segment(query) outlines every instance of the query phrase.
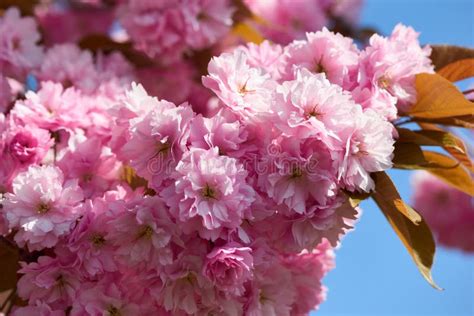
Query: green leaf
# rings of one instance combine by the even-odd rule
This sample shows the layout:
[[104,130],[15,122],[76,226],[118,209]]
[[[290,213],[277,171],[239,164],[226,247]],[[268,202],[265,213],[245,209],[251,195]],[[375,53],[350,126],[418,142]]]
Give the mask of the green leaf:
[[452,82],[459,81],[474,76],[474,58],[467,58],[469,59],[464,59],[456,61],[447,65],[440,69],[437,73],[442,76],[448,80]]
[[17,272],[19,268],[19,263],[18,265],[19,257],[18,250],[14,248],[3,239],[0,239],[0,292],[15,288],[17,280]]
[[430,230],[423,218],[415,224],[406,216],[400,212],[397,208],[393,207],[393,201],[389,200],[383,190],[377,189],[381,183],[385,183],[388,176],[382,172],[373,174],[376,185],[376,189],[372,196],[386,218],[410,254],[419,270],[428,283],[436,289],[441,290],[434,281],[431,274],[431,269],[433,262],[436,249],[434,240]]
[[418,224],[422,219],[420,215],[412,208],[403,201],[400,196],[395,186],[388,175],[384,172],[378,172],[374,174],[375,180],[375,193],[372,195],[375,200],[381,202],[379,206],[384,208],[383,211],[387,208],[402,214],[414,224]]
[[470,48],[463,47],[450,45],[431,45],[432,52],[430,57],[437,71],[447,65],[462,59],[474,58],[474,49]]
[[417,75],[416,78],[417,102],[411,108],[408,113],[410,115],[414,117],[429,118],[443,118],[468,115],[474,115],[474,104],[468,101],[460,91],[451,82],[437,74],[429,74],[423,73]]

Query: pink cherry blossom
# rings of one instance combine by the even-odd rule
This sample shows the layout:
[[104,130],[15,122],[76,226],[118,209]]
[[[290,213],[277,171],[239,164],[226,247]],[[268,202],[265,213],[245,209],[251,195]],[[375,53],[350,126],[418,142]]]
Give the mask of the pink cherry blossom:
[[67,179],[78,179],[80,185],[83,190],[86,197],[91,197],[95,195],[101,195],[111,187],[119,178],[119,169],[121,165],[116,158],[111,152],[109,148],[102,146],[100,139],[92,137],[76,145],[78,146],[74,149],[70,148],[57,163]]
[[240,145],[246,141],[247,133],[239,121],[232,117],[232,115],[227,115],[224,110],[222,111],[211,118],[206,118],[198,115],[191,123],[189,140],[194,148],[210,149],[214,147],[218,148],[220,153],[231,156],[239,154]]
[[[196,148],[186,153],[176,168],[175,183],[175,188],[171,187],[162,193],[179,220],[185,222],[195,218],[200,218],[203,228],[211,231],[226,228],[236,228],[242,221],[247,208],[254,199],[253,189],[245,181],[247,173],[235,159],[219,155],[217,148],[206,150]],[[177,196],[171,198],[172,189]]]
[[34,126],[24,126],[11,124],[14,125],[7,132],[6,144],[8,153],[21,165],[27,165],[35,163],[40,163],[46,155],[48,151],[53,145],[54,141],[48,131]]
[[233,9],[230,5],[231,1],[227,0],[219,0],[215,1],[207,0],[189,0],[183,2],[182,12],[186,26],[186,34],[185,39],[188,45],[195,49],[202,49],[215,43],[220,38],[228,32],[233,23],[232,19]]
[[319,141],[313,140],[303,143],[298,143],[290,138],[282,138],[280,142],[275,144],[282,151],[275,156],[268,156],[259,168],[263,171],[259,177],[259,185],[262,190],[279,205],[284,204],[288,209],[288,213],[294,212],[299,214],[310,213],[312,209],[318,206],[324,206],[331,198],[335,196],[336,186],[336,180],[334,176],[334,171],[329,161],[324,161],[321,152],[327,151],[329,148]]
[[38,261],[29,264],[23,263],[19,273],[23,274],[18,283],[18,293],[20,297],[34,304],[39,300],[48,304],[53,308],[67,306],[73,302],[81,285],[81,281],[73,270],[65,264],[60,262],[58,259],[46,256],[38,257]]
[[325,73],[329,81],[339,85],[345,89],[349,89],[353,86],[357,69],[359,52],[352,40],[339,34],[332,33],[325,28],[323,30],[313,33],[306,33],[306,41],[296,41],[289,45],[286,54],[284,78],[291,79],[294,75],[295,69],[303,67],[314,73]]
[[248,6],[257,16],[261,16],[267,23],[262,28],[266,38],[268,38],[278,43],[286,44],[292,40],[303,38],[305,33],[309,31],[314,31],[322,28],[327,22],[327,17],[322,6],[322,1],[306,0],[295,1],[287,0],[281,1],[277,0],[257,1],[259,0],[244,0]]
[[136,48],[143,51],[151,57],[160,57],[164,62],[168,63],[178,60],[180,55],[184,50],[186,46],[184,39],[185,35],[186,23],[182,14],[181,1],[170,2],[160,1],[134,0],[126,0],[121,3],[117,9],[118,16],[121,23],[132,39]]
[[241,247],[237,244],[230,244],[223,247],[215,248],[207,255],[207,259],[202,273],[211,280],[218,286],[227,289],[231,292],[243,292],[242,284],[246,281],[252,278],[253,258],[251,252],[251,248],[247,247]]
[[36,21],[31,17],[21,17],[19,10],[15,7],[10,7],[0,18],[0,69],[4,72],[14,77],[22,78],[27,72],[32,70],[39,66],[43,58],[43,48],[36,43],[40,40],[40,35],[37,29]]
[[[373,173],[391,169],[396,131],[393,120],[416,100],[414,77],[421,72],[433,72],[428,47],[422,48],[413,29],[399,25],[388,38],[374,35],[368,44],[320,28],[327,23],[333,30],[356,22],[361,0],[246,0],[249,12],[232,0],[118,0],[44,1],[34,7],[35,17],[20,17],[18,9],[8,7],[0,18],[0,238],[18,251],[21,263],[17,292],[28,306],[14,306],[12,315],[154,315],[163,316],[210,315],[251,316],[274,315],[307,315],[325,300],[326,290],[321,279],[334,267],[333,249],[340,246],[345,235],[355,227],[362,210],[352,206],[347,193],[374,191]],[[428,210],[425,215],[441,243],[469,250],[467,235],[471,224],[469,200],[438,184],[420,185],[415,199],[418,208],[451,208],[454,212],[437,212],[432,220]],[[233,27],[238,22],[258,30],[267,39],[260,44],[245,44]],[[44,36],[41,43],[35,20],[40,22]],[[92,31],[100,33],[85,39]]]
[[[372,108],[376,111],[387,116],[388,119],[392,120],[397,117],[393,112],[393,110],[387,113],[383,106],[380,99],[386,100],[386,107],[398,105],[399,110],[404,111],[408,110],[409,106],[416,101],[416,93],[414,82],[416,74],[425,72],[433,73],[433,67],[429,58],[431,51],[429,46],[422,48],[418,41],[418,34],[411,28],[398,23],[393,31],[391,37],[385,38],[376,34],[371,37],[369,46],[361,53],[360,60],[360,72],[359,77],[361,81],[355,91],[356,96],[356,100],[361,99],[365,101],[363,105],[366,108]],[[364,97],[364,89],[369,89],[374,96],[370,98]]]
[[109,10],[101,8],[93,8],[89,7],[85,9],[84,8],[77,10],[64,8],[54,4],[52,5],[44,5],[36,8],[36,17],[44,35],[44,39],[47,44],[57,44],[69,42],[75,42],[88,35],[103,33],[107,33],[113,22],[114,14]]
[[242,48],[245,51],[248,58],[247,60],[248,64],[252,67],[264,69],[268,73],[270,73],[272,78],[276,80],[280,79],[284,71],[285,63],[284,53],[285,49],[280,45],[271,43],[269,41],[265,41],[258,45],[252,43],[248,43],[247,46]]
[[98,74],[96,72],[94,66],[92,54],[88,51],[83,51],[77,46],[73,44],[62,44],[54,46],[47,51],[43,62],[39,71],[38,77],[43,81],[51,81],[61,83],[66,88],[73,86],[87,92],[91,92],[95,89],[97,84],[95,80]]
[[87,124],[85,112],[86,108],[80,105],[82,98],[78,91],[72,88],[64,90],[61,84],[50,82],[43,82],[40,89],[37,93],[31,91],[27,92],[25,100],[18,100],[12,110],[11,116],[25,124],[32,124],[44,129],[55,131],[61,128],[74,128]]
[[343,127],[351,124],[352,112],[358,111],[361,107],[354,103],[350,95],[342,90],[338,85],[332,84],[327,80],[323,74],[312,74],[307,69],[302,69],[297,71],[295,80],[286,81],[277,88],[276,100],[273,109],[278,117],[277,126],[282,132],[289,136],[297,136],[300,138],[307,138],[316,135],[329,146],[340,141],[339,131],[345,128]]
[[117,202],[117,213],[107,221],[114,229],[108,232],[106,239],[111,241],[117,248],[115,255],[123,262],[138,268],[141,265],[155,266],[159,264],[163,265],[168,264],[172,261],[172,254],[169,245],[174,234],[173,224],[168,213],[168,209],[162,200],[155,197],[146,197],[141,202],[135,204],[129,203],[128,205],[123,202]]
[[64,244],[57,248],[57,253],[60,258],[75,258],[71,264],[74,269],[78,270],[85,276],[89,276],[93,277],[104,273],[117,271],[118,266],[114,258],[114,253],[116,248],[107,237],[109,229],[103,225],[106,217],[106,210],[108,201],[105,199],[95,199],[94,201],[88,200],[85,204],[84,208],[85,214],[79,223],[73,229]]
[[381,118],[373,111],[367,111],[360,115],[354,115],[353,119],[356,123],[354,127],[344,132],[345,136],[344,143],[346,143],[345,150],[339,169],[339,176],[349,190],[360,190],[368,192],[374,188],[374,184],[372,179],[369,174],[371,172],[382,171],[391,168],[394,147],[393,132],[393,125]]
[[121,285],[120,279],[110,275],[109,277],[101,279],[99,282],[94,282],[83,284],[77,298],[72,305],[71,316],[75,316],[90,315],[94,316],[109,315],[140,315],[142,310],[139,304],[141,302],[135,302],[131,296],[130,298],[130,293],[125,286]]
[[13,310],[12,315],[15,316],[27,316],[31,315],[46,316],[64,316],[65,312],[61,310],[52,310],[47,304],[43,303],[39,300],[38,300],[35,305],[30,305],[23,307],[18,308]]
[[331,247],[328,242],[323,241],[312,251],[306,253],[302,253],[298,255],[291,255],[283,258],[284,265],[290,270],[297,295],[297,299],[293,305],[292,314],[299,315],[305,315],[318,308],[319,304],[325,300],[326,294],[326,288],[319,282],[313,280],[321,280],[328,272],[334,268],[334,254]]
[[203,84],[210,89],[230,108],[241,115],[251,116],[255,113],[268,111],[270,106],[271,90],[275,85],[273,80],[271,80],[269,75],[264,73],[262,69],[251,67],[247,61],[247,57],[244,51],[237,49],[232,53],[225,53],[218,57],[214,57],[210,62],[208,67],[209,75],[202,78]]
[[19,229],[14,239],[21,245],[27,244],[30,249],[37,250],[46,247],[52,247],[58,242],[58,238],[69,233],[75,221],[79,217],[82,198],[82,191],[77,184],[77,180],[65,181],[62,173],[59,168],[52,166],[30,166],[28,170],[17,175],[13,181],[13,193],[7,193],[3,205],[10,228]]
[[186,143],[188,138],[190,121],[194,115],[193,111],[189,106],[185,105],[178,107],[171,103],[166,101],[160,101],[154,100],[155,108],[142,117],[137,117],[131,121],[133,125],[129,127],[130,137],[127,143],[121,148],[120,155],[129,161],[131,166],[137,170],[137,174],[151,182],[152,188],[159,188],[162,182],[177,163],[181,157],[186,148]]
[[414,190],[412,198],[411,197],[414,208],[423,215],[440,245],[451,248],[458,249],[468,252],[474,252],[474,238],[472,232],[474,225],[474,209],[472,197],[452,187],[433,175],[421,171],[415,173],[412,178],[412,185]]

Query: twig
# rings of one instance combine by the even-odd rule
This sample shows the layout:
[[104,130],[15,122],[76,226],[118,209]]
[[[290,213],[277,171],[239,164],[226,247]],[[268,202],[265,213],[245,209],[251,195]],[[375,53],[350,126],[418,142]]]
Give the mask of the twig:
[[394,123],[395,126],[399,126],[409,123],[413,122],[413,119],[411,118],[407,118],[404,120],[399,120],[399,121]]
[[474,93],[474,89],[471,89],[461,92],[465,95],[472,93]]

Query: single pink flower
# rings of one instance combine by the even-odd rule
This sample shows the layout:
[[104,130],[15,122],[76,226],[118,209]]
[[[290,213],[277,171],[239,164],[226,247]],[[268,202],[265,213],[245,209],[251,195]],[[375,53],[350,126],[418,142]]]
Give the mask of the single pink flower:
[[315,33],[306,33],[306,40],[296,41],[289,45],[286,51],[285,70],[284,78],[288,80],[294,78],[295,69],[304,68],[314,73],[324,73],[330,82],[338,85],[345,89],[350,89],[354,84],[358,63],[359,52],[352,39],[329,31],[325,28]]
[[17,78],[22,81],[26,74],[40,65],[43,58],[43,48],[36,43],[40,40],[40,33],[38,32],[35,20],[31,17],[20,17],[20,11],[15,7],[10,7],[0,18],[0,68],[4,74]]
[[472,233],[474,228],[474,207],[472,197],[452,187],[440,179],[429,173],[420,171],[415,173],[412,178],[412,184],[414,191],[411,198],[414,208],[422,214],[433,232],[438,243],[443,246],[461,250],[472,253],[474,252],[474,237]]
[[22,246],[26,243],[31,250],[37,250],[48,247],[52,247],[57,243],[59,238],[69,233],[76,220],[80,215],[83,196],[82,191],[78,186],[76,180],[65,181],[62,173],[59,168],[51,166],[30,166],[27,170],[16,176],[12,183],[13,193],[6,193],[3,205],[7,220],[11,229],[19,229],[15,236],[15,241]]
[[328,20],[321,1],[309,0],[300,0],[296,1],[290,0],[268,0],[264,1],[254,0],[245,0],[246,4],[252,12],[263,18],[266,22],[260,27],[265,37],[277,43],[286,44],[295,39],[299,39],[303,38],[306,32],[315,31],[320,29],[327,24]]
[[171,207],[171,211],[180,221],[186,222],[199,217],[202,223],[198,230],[205,234],[206,230],[218,232],[224,228],[237,228],[241,223],[248,208],[254,200],[254,191],[246,182],[247,173],[241,164],[235,159],[219,155],[217,148],[206,150],[196,148],[186,153],[176,167],[175,185],[162,192],[166,201]]
[[182,13],[184,17],[184,21],[186,26],[186,34],[185,39],[187,44],[194,49],[203,49],[215,43],[229,31],[233,23],[232,16],[234,11],[229,0],[189,0],[187,1],[183,1]]
[[262,69],[251,67],[247,61],[247,55],[242,49],[237,49],[232,53],[224,53],[218,57],[213,57],[208,66],[209,75],[202,78],[203,85],[210,89],[231,109],[237,114],[244,117],[251,117],[257,113],[268,112],[270,107],[271,91],[275,86],[275,82]]
[[203,268],[203,274],[219,287],[228,291],[231,293],[244,293],[243,283],[252,278],[253,262],[252,249],[248,247],[243,247],[238,244],[230,244],[222,247],[215,247],[206,257],[206,261]]
[[351,118],[354,120],[355,126],[341,133],[345,146],[343,157],[338,158],[339,164],[339,177],[343,182],[347,189],[351,191],[355,190],[368,192],[374,188],[374,183],[370,175],[371,172],[383,171],[392,167],[392,162],[394,146],[393,131],[393,125],[382,118],[370,109],[361,114],[355,115]]
[[22,262],[19,272],[24,275],[18,281],[18,293],[20,297],[34,304],[38,301],[46,303],[55,309],[70,305],[75,299],[81,286],[81,280],[73,268],[61,262],[57,258],[53,258],[46,256],[40,256],[37,262],[27,264]]

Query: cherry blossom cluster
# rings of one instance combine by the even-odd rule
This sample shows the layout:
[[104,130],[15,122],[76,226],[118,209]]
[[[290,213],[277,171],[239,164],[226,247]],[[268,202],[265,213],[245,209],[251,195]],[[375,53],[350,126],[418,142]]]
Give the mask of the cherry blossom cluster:
[[265,21],[257,26],[268,39],[279,44],[287,44],[296,39],[303,39],[306,33],[322,29],[324,27],[333,27],[340,23],[345,26],[349,26],[357,24],[362,6],[364,0],[276,0],[244,0],[244,2],[254,14],[263,19]]
[[474,237],[472,233],[474,226],[474,207],[472,197],[448,185],[441,180],[425,171],[417,171],[412,178],[412,184],[414,191],[412,198],[413,204],[417,211],[421,213],[433,231],[439,244],[451,248],[459,249],[468,252],[474,252]]
[[[338,22],[348,26],[356,25],[363,0],[268,0],[264,1],[244,0],[169,0],[165,1],[131,0],[107,1],[100,0],[96,1],[60,1],[43,4],[36,9],[40,25],[48,31],[45,40],[50,43],[76,41],[87,34],[104,33],[112,29],[123,29],[115,34],[121,39],[130,38],[136,47],[152,57],[160,57],[162,64],[178,60],[186,52],[208,48],[221,41],[229,40],[228,34],[234,22],[245,18],[248,13],[266,21],[255,26],[263,31],[266,37],[276,42],[285,44],[295,39],[304,38],[305,32],[319,30],[325,26],[333,26]],[[239,12],[245,5],[248,12]],[[121,27],[117,28],[116,19]]]
[[[28,306],[15,308],[14,315],[307,315],[324,300],[326,291],[320,280],[334,267],[333,248],[339,245],[344,234],[352,229],[361,211],[350,204],[347,192],[369,192],[375,188],[371,173],[386,170],[392,167],[393,146],[396,133],[391,121],[416,99],[414,77],[417,73],[434,71],[428,58],[430,47],[421,48],[415,30],[398,24],[390,37],[374,35],[365,49],[359,49],[351,39],[324,29],[283,46],[269,42],[231,47],[210,61],[201,83],[191,81],[197,75],[190,62],[175,68],[134,67],[119,51],[95,54],[72,43],[39,45],[40,35],[34,18],[21,16],[13,7],[0,16],[0,234],[20,250],[21,266],[17,292]],[[217,5],[212,1],[119,1],[119,19],[133,38],[135,26],[145,45],[158,44],[152,51],[166,59],[164,48],[179,54],[183,44],[199,47],[215,40],[231,11],[225,0]],[[176,39],[168,28],[181,26],[183,22],[187,31]],[[156,32],[165,26],[166,39]],[[101,5],[102,1],[86,1],[91,5]]]
[[[286,44],[294,39],[303,39],[306,32],[319,30],[324,26],[334,26],[337,19],[349,26],[356,26],[358,14],[362,6],[363,0],[283,0],[267,0],[263,1],[243,0],[162,0],[158,1],[142,0],[124,0],[116,1],[94,0],[82,0],[78,1],[54,1],[43,3],[37,7],[35,13],[44,35],[43,39],[48,45],[75,42],[90,35],[110,33],[116,41],[131,41],[134,47],[156,61],[158,65],[142,68],[137,71],[137,80],[152,94],[176,103],[191,101],[194,107],[201,107],[201,112],[211,94],[196,83],[200,77],[200,73],[188,58],[198,52],[211,51],[214,55],[241,42],[231,33],[232,26],[240,20],[247,21],[254,16],[260,23],[249,22],[253,27],[261,31],[265,37],[277,43]],[[248,12],[240,12],[245,4]],[[153,80],[157,77],[163,77],[161,81]]]

